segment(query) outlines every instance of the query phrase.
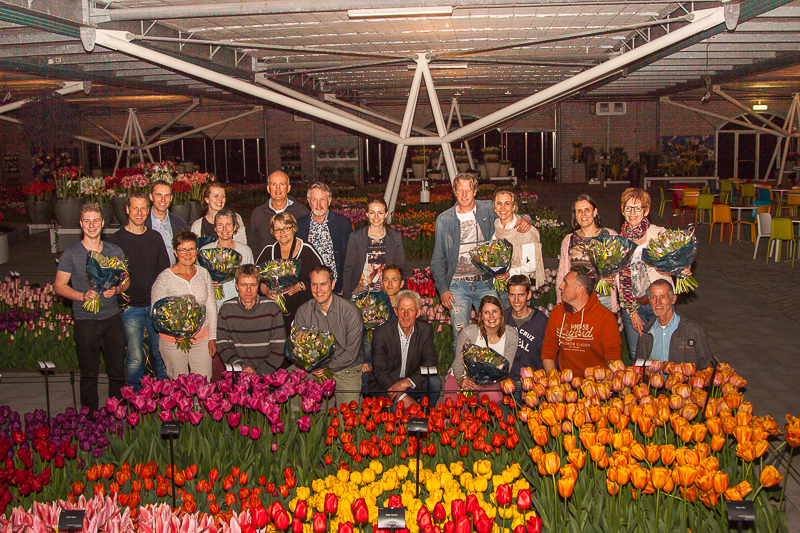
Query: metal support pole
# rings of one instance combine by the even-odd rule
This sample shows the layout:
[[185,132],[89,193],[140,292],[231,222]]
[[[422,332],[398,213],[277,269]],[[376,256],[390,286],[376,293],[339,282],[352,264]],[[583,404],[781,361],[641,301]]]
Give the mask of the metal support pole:
[[[443,137],[449,132],[446,127],[433,80],[428,67],[428,60],[417,62],[422,71],[434,119],[439,137]],[[443,143],[441,147],[443,156],[445,160],[452,183],[457,173],[457,169],[450,143]]]

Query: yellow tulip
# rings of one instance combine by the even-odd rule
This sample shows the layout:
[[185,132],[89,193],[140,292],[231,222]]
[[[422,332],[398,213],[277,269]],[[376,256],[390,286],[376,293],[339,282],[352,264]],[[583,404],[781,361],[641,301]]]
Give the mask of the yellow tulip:
[[480,477],[481,478],[476,478],[474,485],[475,485],[475,492],[479,492],[482,493],[488,490],[488,482],[486,478]]
[[311,492],[309,488],[308,487],[298,486],[296,489],[296,496],[297,500],[307,500],[309,497]]
[[383,467],[382,463],[376,460],[372,460],[369,465],[369,468],[377,475],[379,475],[383,473]]
[[457,477],[461,475],[464,471],[463,463],[461,461],[454,463],[450,463],[449,469],[451,473],[454,477]]
[[362,476],[361,472],[355,471],[354,471],[350,473],[350,482],[356,485],[360,485],[362,482]]

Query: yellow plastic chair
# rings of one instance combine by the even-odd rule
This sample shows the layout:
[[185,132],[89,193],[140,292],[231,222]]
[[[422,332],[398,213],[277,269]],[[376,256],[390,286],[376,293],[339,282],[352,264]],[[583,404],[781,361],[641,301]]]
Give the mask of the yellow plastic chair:
[[721,224],[720,233],[720,242],[722,242],[724,233],[725,225],[729,225],[729,245],[732,245],[732,237],[733,225],[737,222],[732,219],[730,206],[719,204],[714,204],[712,207],[712,217],[709,243],[711,243],[713,235],[714,224]]
[[[699,200],[699,191],[690,189],[687,189],[682,196],[681,209],[679,212],[679,216],[678,225],[680,225],[681,218],[683,213],[686,212],[686,223],[689,224],[689,212],[691,211],[694,216],[693,217],[696,221],[697,215],[697,208]],[[693,194],[692,191],[696,191]]]
[[711,219],[712,213],[711,213],[713,205],[714,199],[714,194],[700,194],[698,198],[698,202],[695,213],[695,225],[697,224],[698,214],[700,215],[700,222],[705,224],[705,213],[708,212],[708,218]]
[[781,204],[777,211],[778,216],[782,215],[784,210],[788,210],[789,214],[792,216],[797,216],[798,212],[798,207],[800,207],[800,192],[796,193],[791,193],[787,193],[787,199],[785,203]]
[[750,205],[754,201],[755,195],[755,188],[753,184],[741,184],[741,203],[744,205]]
[[[785,218],[772,218],[771,233],[768,243],[768,250],[767,263],[768,265],[771,248],[774,242],[778,240],[778,247],[784,241],[791,243],[792,259],[792,267],[794,265],[797,249],[797,238],[794,234],[792,220]],[[776,262],[780,262],[782,254],[776,253]]]
[[660,186],[659,190],[660,194],[660,198],[659,217],[663,217],[664,208],[667,203],[672,203],[672,199],[666,200],[664,192],[664,188]]
[[751,244],[755,242],[755,232],[756,226],[758,222],[758,213],[770,213],[770,206],[766,205],[762,205],[756,207],[756,215],[751,219],[743,220],[739,222],[739,237],[738,242],[741,242],[741,230],[743,226],[748,226],[750,229]]

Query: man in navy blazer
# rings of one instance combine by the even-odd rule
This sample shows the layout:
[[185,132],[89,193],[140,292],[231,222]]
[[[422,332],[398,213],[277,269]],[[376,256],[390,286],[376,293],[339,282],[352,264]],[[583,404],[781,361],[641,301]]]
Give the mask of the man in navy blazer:
[[387,321],[373,331],[373,368],[370,373],[369,386],[371,395],[389,397],[395,404],[402,401],[406,408],[427,395],[430,408],[436,405],[441,387],[441,380],[436,373],[437,363],[432,327],[429,323],[418,319],[421,313],[421,298],[415,291],[405,290],[399,292],[395,310],[398,318]]
[[169,258],[172,265],[176,263],[176,257],[173,251],[172,240],[174,236],[181,231],[190,229],[187,222],[178,216],[168,211],[172,200],[172,192],[171,185],[163,180],[158,180],[152,185],[149,197],[152,204],[149,216],[147,216],[144,222],[144,226],[150,229],[157,231],[162,237]]
[[352,231],[352,225],[348,218],[342,215],[329,211],[332,195],[329,187],[324,183],[316,182],[307,190],[307,198],[312,212],[298,219],[298,228],[296,236],[311,245],[321,258],[323,263],[333,270],[335,283],[333,291],[337,294],[342,294],[345,256],[350,235]]

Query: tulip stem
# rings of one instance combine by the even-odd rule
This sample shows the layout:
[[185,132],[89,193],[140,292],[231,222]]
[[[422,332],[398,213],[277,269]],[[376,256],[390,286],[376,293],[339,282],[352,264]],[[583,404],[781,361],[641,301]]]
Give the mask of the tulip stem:
[[[776,515],[776,520],[779,519],[779,514],[783,508],[784,497],[786,486],[788,483],[789,473],[794,451],[795,449],[793,446],[790,450],[789,460],[788,460],[784,478],[784,482],[781,490],[781,494],[778,505],[778,512]],[[770,527],[770,531],[774,531],[774,528]]]

